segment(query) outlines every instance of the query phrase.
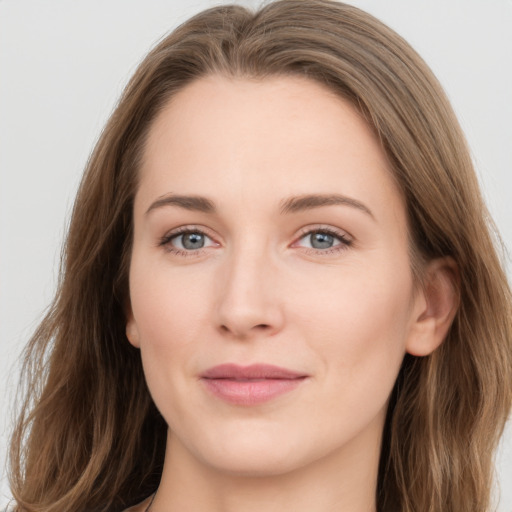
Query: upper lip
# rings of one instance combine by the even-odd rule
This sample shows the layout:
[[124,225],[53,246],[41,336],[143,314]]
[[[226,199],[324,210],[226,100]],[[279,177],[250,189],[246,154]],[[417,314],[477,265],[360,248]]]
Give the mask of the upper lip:
[[201,374],[201,378],[212,379],[294,379],[303,378],[307,376],[306,374],[273,365],[265,364],[254,364],[247,366],[242,366],[231,363],[226,363],[210,368]]

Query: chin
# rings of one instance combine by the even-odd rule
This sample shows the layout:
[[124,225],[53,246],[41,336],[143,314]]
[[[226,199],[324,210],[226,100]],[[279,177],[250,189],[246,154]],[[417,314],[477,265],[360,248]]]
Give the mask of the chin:
[[290,472],[308,463],[308,457],[304,450],[304,442],[298,444],[293,437],[272,435],[268,432],[251,432],[241,430],[236,434],[230,435],[225,433],[214,438],[204,438],[193,446],[188,446],[188,451],[194,455],[197,460],[209,467],[222,473],[247,477],[257,477],[274,476]]
[[296,460],[292,457],[275,453],[275,449],[265,451],[261,450],[257,453],[253,450],[241,453],[227,453],[219,454],[211,457],[206,461],[211,468],[226,475],[253,478],[273,477],[289,473],[297,469],[302,466],[301,461]]

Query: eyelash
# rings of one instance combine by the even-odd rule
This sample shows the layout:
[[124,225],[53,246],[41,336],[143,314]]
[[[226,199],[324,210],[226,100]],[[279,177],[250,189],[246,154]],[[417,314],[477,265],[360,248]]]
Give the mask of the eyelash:
[[204,248],[193,250],[185,250],[173,247],[170,243],[173,239],[185,234],[191,234],[189,233],[199,234],[203,235],[209,238],[212,238],[205,231],[199,228],[192,226],[183,226],[175,230],[161,238],[158,245],[163,247],[169,252],[178,256],[184,257],[195,256],[199,254]]
[[[324,256],[343,251],[352,245],[353,241],[343,232],[329,227],[320,226],[315,228],[304,228],[296,240],[299,241],[307,236],[317,233],[327,234],[337,239],[340,243],[328,249],[318,249],[305,247],[303,248],[307,254],[311,254]],[[193,233],[203,235],[206,237],[211,238],[205,231],[199,228],[191,226],[183,226],[166,235],[160,239],[158,245],[164,247],[169,252],[178,256],[184,257],[197,256],[204,248],[193,250],[184,250],[171,246],[170,242],[181,235]]]
[[346,233],[327,226],[320,226],[313,228],[304,228],[297,239],[297,241],[316,233],[328,234],[338,240],[340,243],[330,248],[321,250],[309,247],[304,247],[303,249],[308,254],[326,256],[342,252],[352,245],[352,239],[348,237]]

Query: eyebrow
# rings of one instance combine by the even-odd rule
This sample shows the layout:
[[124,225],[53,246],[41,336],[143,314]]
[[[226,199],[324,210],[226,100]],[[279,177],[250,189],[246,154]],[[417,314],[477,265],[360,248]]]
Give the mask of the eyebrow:
[[314,194],[310,195],[305,195],[289,198],[281,203],[281,213],[283,214],[294,213],[325,206],[338,205],[349,206],[357,209],[369,215],[374,219],[374,215],[368,207],[358,200],[343,195],[335,194]]
[[[374,215],[368,207],[358,200],[343,195],[335,194],[309,194],[307,195],[295,196],[282,201],[280,211],[282,215],[300,212],[320,207],[336,205],[349,206],[357,209],[367,214],[374,219]],[[146,213],[147,214],[153,210],[166,206],[176,206],[184,209],[212,214],[217,212],[216,206],[212,200],[202,196],[168,194],[159,198],[151,204]]]
[[177,206],[189,210],[197,211],[205,213],[216,213],[216,208],[213,201],[201,196],[191,196],[170,194],[159,198],[151,204],[146,213],[147,214],[152,210],[166,206]]

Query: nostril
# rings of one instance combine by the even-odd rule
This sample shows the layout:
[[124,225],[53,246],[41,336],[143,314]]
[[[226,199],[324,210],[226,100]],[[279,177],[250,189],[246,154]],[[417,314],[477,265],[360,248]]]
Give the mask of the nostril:
[[[242,334],[242,331],[246,331],[246,329],[242,329],[239,333],[234,325],[232,328],[231,328],[224,324],[220,324],[220,330],[225,333],[230,333],[234,334],[238,336],[246,336],[244,335],[249,333]],[[271,325],[267,324],[258,324],[253,326],[253,327],[248,329],[248,331],[252,330],[253,331],[265,331],[271,329]]]

